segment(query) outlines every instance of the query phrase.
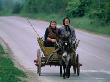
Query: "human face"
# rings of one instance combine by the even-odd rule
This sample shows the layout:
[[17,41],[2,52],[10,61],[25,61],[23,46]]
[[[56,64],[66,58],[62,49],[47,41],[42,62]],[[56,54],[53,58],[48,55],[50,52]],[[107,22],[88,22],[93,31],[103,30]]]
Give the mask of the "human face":
[[56,23],[54,22],[51,23],[51,28],[55,28],[56,27]]
[[65,19],[64,23],[66,24],[64,25],[69,25],[70,24],[68,19]]

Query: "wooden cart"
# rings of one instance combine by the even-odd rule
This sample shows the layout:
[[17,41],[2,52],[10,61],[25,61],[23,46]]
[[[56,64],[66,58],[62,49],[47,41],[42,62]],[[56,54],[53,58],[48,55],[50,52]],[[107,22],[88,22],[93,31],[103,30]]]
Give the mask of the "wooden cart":
[[[56,66],[60,66],[61,64],[60,63],[60,59],[61,61],[60,57],[58,57],[57,51],[59,50],[54,47],[45,47],[44,44],[44,40],[43,39],[39,37],[40,38],[37,38],[38,43],[40,47],[41,48],[37,50],[37,57],[35,61],[34,59],[35,64],[37,67],[37,72],[39,75],[40,77],[41,73],[41,67],[44,67],[42,66],[48,65],[52,66],[52,65]],[[79,77],[80,71],[80,67],[81,65],[79,63],[79,55],[75,53],[77,51],[74,51],[75,56],[75,60],[73,61],[77,62],[72,64],[74,73],[78,75]],[[43,53],[44,54],[41,54],[41,50]],[[60,68],[60,73],[62,71]]]

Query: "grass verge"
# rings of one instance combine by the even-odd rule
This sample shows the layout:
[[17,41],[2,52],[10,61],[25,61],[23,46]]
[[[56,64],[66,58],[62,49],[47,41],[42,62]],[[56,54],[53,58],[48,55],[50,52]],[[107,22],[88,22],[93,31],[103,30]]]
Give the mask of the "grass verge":
[[35,14],[34,12],[34,14],[22,13],[21,12],[20,16],[27,17],[29,17],[33,19],[36,19],[48,21],[54,20],[57,21],[58,24],[61,24],[62,22],[62,18],[63,20],[64,16],[59,14],[60,15],[55,14],[51,14],[39,13]]
[[80,18],[75,18],[71,20],[73,26],[75,26],[75,27],[80,29],[85,30],[99,34],[102,34],[110,36],[110,25],[101,25],[97,23],[94,22],[94,20],[90,19],[87,17],[84,17]]
[[25,78],[26,77],[25,73],[14,66],[14,64],[9,57],[8,54],[6,54],[2,46],[0,44],[0,82],[26,82],[21,80],[21,79],[18,78],[21,77]]
[[[101,25],[97,23],[93,22],[95,21],[87,17],[81,17],[79,18],[71,18],[71,25],[75,27],[76,28],[84,30],[91,32],[98,33],[96,34],[101,34],[110,36],[110,24],[108,25]],[[20,16],[23,16],[32,18],[42,20],[49,21],[53,20],[57,21],[58,24],[62,24],[62,21],[65,16],[60,14],[59,15],[57,14],[47,14],[41,13],[33,14],[21,13]]]

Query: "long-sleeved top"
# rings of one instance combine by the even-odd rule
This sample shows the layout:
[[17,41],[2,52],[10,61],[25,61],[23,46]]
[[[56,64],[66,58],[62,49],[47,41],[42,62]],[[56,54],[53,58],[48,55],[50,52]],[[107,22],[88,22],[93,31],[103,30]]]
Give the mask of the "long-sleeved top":
[[47,37],[48,39],[48,37],[52,39],[57,39],[58,35],[58,29],[56,28],[54,29],[50,27],[48,27],[45,32],[44,39],[45,37],[45,46],[54,46],[54,43],[50,41],[48,41]]
[[73,42],[76,38],[76,36],[74,28],[71,26],[63,26],[58,30],[60,30],[60,34],[59,32],[60,36],[64,37],[69,35],[69,39],[73,40]]

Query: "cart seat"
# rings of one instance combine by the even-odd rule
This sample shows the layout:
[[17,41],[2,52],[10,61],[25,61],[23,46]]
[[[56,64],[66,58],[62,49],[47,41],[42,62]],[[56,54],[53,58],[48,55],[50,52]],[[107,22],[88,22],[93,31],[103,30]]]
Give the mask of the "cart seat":
[[39,45],[45,56],[49,56],[54,50],[55,52],[55,47],[50,47],[44,46],[44,40],[42,38],[38,38],[38,41]]

